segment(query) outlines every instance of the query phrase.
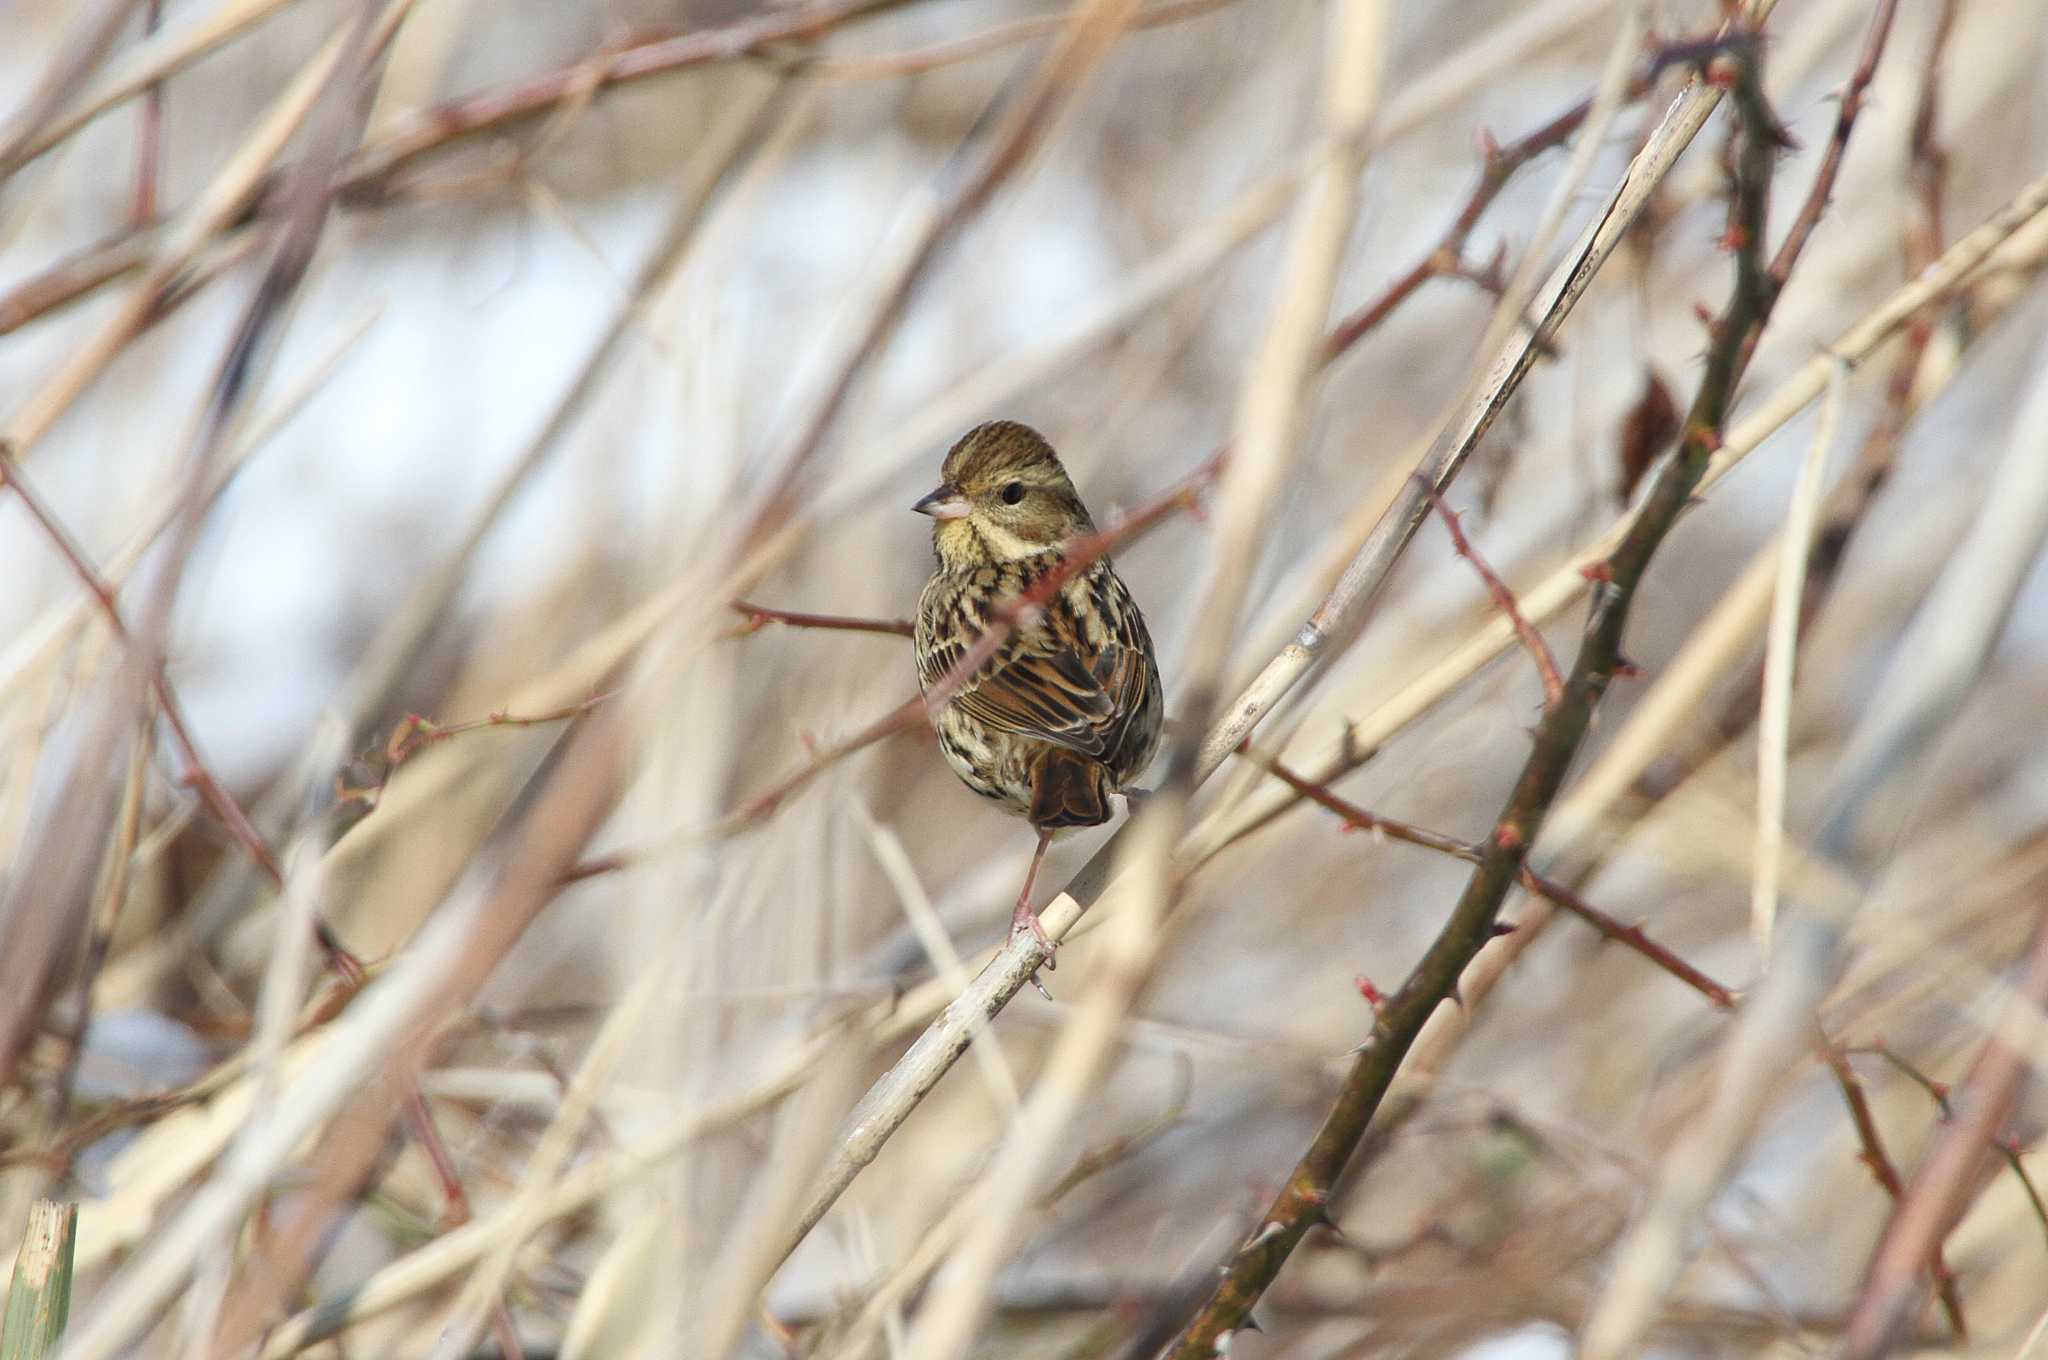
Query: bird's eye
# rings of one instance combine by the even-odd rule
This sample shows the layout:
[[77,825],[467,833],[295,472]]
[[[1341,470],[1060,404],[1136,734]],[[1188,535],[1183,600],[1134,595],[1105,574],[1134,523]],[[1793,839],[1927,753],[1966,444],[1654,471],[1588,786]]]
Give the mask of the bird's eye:
[[1025,488],[1021,482],[1012,482],[1003,487],[1000,493],[1001,500],[1008,505],[1015,505],[1021,502],[1025,494]]

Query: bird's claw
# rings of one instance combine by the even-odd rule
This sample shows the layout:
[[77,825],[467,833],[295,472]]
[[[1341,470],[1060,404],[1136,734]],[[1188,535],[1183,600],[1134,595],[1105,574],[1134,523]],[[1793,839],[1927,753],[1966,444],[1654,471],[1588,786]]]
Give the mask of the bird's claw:
[[1025,903],[1020,902],[1013,914],[1011,933],[1012,940],[1019,934],[1027,932],[1034,937],[1044,954],[1043,966],[1046,971],[1056,971],[1055,953],[1058,945],[1045,930],[1036,913]]

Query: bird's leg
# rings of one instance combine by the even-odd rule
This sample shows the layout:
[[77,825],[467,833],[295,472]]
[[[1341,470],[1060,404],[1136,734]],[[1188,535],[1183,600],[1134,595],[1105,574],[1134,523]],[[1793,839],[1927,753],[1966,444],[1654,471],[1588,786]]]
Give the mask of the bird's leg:
[[1011,931],[1013,938],[1018,932],[1027,930],[1035,937],[1045,953],[1044,966],[1048,971],[1055,970],[1054,953],[1057,945],[1048,935],[1030,903],[1037,873],[1053,833],[1049,828],[1038,831],[1038,841],[1023,888],[1014,909]]

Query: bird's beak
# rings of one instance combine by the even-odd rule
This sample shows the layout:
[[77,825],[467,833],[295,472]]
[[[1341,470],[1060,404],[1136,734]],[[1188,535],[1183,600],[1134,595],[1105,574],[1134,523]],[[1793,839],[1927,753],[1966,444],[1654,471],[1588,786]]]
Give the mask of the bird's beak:
[[955,487],[943,484],[912,505],[913,510],[939,521],[957,520],[968,516],[971,510],[965,498]]

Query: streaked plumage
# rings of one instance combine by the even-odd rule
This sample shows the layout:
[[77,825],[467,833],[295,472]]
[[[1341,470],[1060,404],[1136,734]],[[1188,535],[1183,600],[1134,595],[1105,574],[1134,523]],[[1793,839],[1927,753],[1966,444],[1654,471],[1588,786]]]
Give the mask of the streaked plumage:
[[[1042,833],[1032,875],[1052,832],[1100,824],[1112,816],[1111,798],[1141,776],[1159,745],[1163,702],[1160,682],[1142,613],[1105,557],[1068,579],[1035,618],[1020,622],[973,677],[934,712],[933,721],[947,759],[966,785],[1027,819]],[[914,644],[920,684],[929,695],[1003,611],[1060,564],[1067,542],[1095,527],[1052,448],[1033,429],[1013,422],[993,422],[970,431],[947,453],[940,486],[915,507],[932,516],[937,567],[920,600]],[[1029,907],[1029,878],[1014,923],[1044,935]]]

